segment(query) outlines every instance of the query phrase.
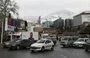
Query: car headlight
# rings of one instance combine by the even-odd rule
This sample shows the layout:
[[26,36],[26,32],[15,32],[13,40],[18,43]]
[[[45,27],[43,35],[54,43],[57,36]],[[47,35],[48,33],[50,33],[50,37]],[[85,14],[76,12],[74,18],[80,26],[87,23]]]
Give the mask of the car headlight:
[[15,46],[17,44],[12,44],[12,46]]
[[7,45],[9,45],[9,43],[4,43]]
[[43,46],[36,46],[41,48]]
[[78,43],[73,43],[73,45],[78,45]]

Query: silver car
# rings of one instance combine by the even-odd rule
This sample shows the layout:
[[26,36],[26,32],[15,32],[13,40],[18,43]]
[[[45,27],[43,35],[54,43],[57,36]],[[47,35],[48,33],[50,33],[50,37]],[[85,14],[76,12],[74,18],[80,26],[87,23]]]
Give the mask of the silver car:
[[90,38],[80,38],[74,42],[73,45],[75,47],[84,47],[86,43],[86,41]]

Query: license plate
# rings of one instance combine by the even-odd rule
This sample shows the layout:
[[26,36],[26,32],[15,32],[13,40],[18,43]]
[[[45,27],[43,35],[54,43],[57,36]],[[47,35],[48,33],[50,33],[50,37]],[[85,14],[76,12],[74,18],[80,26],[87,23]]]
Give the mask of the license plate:
[[83,45],[79,45],[79,47],[83,47]]

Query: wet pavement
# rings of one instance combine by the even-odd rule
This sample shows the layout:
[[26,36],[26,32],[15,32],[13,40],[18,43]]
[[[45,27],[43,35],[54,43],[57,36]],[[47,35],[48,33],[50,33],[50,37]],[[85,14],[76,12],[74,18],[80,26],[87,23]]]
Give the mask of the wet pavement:
[[59,46],[58,44],[56,47],[55,45],[54,51],[49,51],[39,52],[31,53],[29,49],[27,50],[18,50],[8,51],[10,50],[0,48],[0,58],[90,58],[90,52],[88,52],[88,53],[83,50],[85,49],[82,49],[78,48],[80,49],[70,48],[61,48],[60,44]]

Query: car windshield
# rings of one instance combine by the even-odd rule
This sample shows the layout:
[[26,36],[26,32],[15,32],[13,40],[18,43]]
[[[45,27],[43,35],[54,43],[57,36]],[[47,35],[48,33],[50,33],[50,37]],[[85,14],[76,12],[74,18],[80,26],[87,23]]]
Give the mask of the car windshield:
[[45,43],[45,40],[40,40],[38,41],[36,42],[38,43]]
[[76,41],[85,41],[83,40],[85,39],[81,38]]
[[62,38],[62,40],[69,40],[66,38]]
[[86,41],[88,42],[86,43],[90,43],[90,39]]
[[19,42],[23,40],[17,40],[14,42]]

